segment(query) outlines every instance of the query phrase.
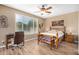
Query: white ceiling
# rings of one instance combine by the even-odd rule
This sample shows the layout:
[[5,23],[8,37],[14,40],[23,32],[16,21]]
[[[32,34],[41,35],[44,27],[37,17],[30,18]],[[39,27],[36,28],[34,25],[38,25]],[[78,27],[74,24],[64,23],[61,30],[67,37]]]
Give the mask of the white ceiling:
[[41,9],[37,8],[41,6],[41,4],[5,4],[6,6],[17,9],[21,10],[25,12],[30,13],[34,15],[38,16],[42,18],[46,18],[50,17],[64,14],[72,12],[79,11],[79,5],[77,4],[51,4],[51,5],[53,8],[51,10],[52,13],[51,14],[47,14],[41,15],[41,13],[36,11],[41,11],[39,10]]

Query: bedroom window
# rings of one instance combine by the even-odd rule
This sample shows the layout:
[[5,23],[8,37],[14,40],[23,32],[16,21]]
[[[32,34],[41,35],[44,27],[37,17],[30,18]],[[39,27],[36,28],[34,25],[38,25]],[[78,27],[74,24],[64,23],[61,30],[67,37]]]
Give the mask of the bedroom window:
[[33,34],[38,32],[38,26],[37,28],[38,22],[38,20],[33,19],[29,17],[17,14],[16,15],[16,31],[23,31],[27,34]]

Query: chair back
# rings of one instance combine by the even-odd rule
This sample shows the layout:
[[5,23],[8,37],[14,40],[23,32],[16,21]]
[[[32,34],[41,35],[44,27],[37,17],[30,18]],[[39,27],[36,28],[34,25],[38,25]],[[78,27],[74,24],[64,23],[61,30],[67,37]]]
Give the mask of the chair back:
[[24,42],[24,32],[15,32],[14,44],[20,44],[20,43]]

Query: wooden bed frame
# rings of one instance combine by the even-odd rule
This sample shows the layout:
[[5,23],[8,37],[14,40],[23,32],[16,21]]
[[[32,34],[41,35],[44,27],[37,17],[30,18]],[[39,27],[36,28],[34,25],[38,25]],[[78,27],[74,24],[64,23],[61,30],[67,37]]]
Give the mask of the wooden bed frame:
[[[45,35],[40,33],[38,35],[38,44],[41,42],[46,43],[50,45],[50,48],[51,50],[54,45],[55,45],[57,49],[59,44],[58,31],[56,34],[55,40],[53,35],[47,35],[48,36],[50,37],[50,42],[49,42],[42,38],[45,36],[47,36]],[[58,30],[61,29],[59,30],[63,31],[64,35],[65,33],[65,27],[55,27],[50,30],[54,29],[55,31],[55,29]],[[57,28],[58,28],[59,29],[57,29]]]

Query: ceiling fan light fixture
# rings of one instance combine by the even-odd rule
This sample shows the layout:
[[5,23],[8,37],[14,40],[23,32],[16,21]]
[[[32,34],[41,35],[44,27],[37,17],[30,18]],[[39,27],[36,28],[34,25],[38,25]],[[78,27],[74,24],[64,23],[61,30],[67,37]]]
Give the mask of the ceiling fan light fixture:
[[49,14],[53,13],[51,12],[52,6],[47,4],[42,4],[40,8],[39,6],[39,13],[41,13],[41,15]]

